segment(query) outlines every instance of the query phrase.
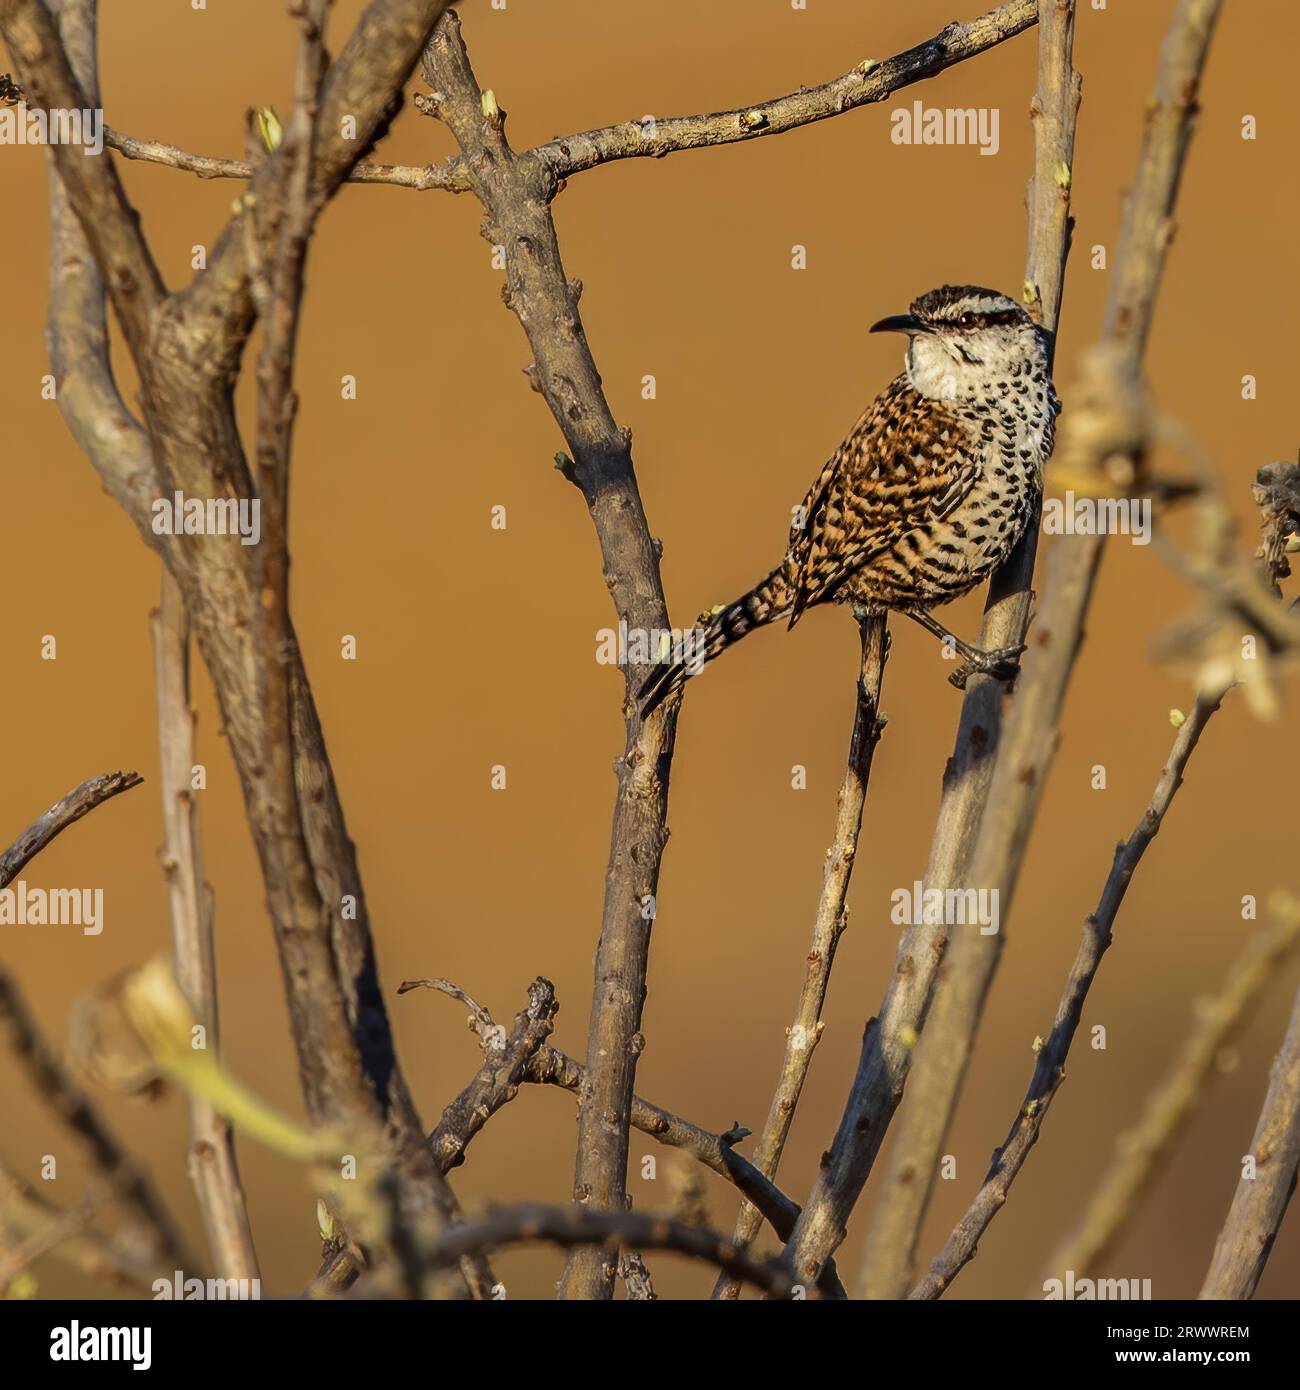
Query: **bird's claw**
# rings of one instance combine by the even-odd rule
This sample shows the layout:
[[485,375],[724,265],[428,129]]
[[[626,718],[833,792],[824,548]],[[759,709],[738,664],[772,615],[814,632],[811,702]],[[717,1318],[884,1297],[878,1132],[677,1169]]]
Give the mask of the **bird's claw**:
[[964,690],[971,674],[983,674],[998,680],[1009,682],[1015,679],[1019,672],[1020,666],[1019,658],[1026,649],[1025,644],[988,651],[972,650],[960,666],[949,675],[949,682],[959,689]]

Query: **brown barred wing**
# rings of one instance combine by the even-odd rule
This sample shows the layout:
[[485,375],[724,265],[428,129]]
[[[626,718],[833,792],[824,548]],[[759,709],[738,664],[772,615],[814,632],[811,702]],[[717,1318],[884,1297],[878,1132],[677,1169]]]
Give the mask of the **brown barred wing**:
[[910,533],[947,517],[972,490],[981,472],[975,430],[946,403],[923,397],[900,376],[878,397],[823,470],[806,501],[802,529],[794,534],[787,562],[796,576],[796,595],[789,611],[791,628],[807,608],[834,597],[835,591],[865,564]]

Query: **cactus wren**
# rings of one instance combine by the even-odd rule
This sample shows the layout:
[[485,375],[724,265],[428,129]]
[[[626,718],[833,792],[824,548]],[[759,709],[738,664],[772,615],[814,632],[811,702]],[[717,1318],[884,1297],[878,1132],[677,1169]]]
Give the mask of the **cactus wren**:
[[693,658],[660,667],[639,691],[646,715],[714,657],[756,628],[787,617],[791,628],[809,606],[826,602],[850,603],[867,612],[900,611],[957,649],[964,659],[955,684],[973,670],[1009,679],[1023,647],[984,652],[954,637],[931,616],[930,609],[967,594],[1004,562],[1022,534],[1041,493],[1043,467],[1051,451],[1059,403],[1049,373],[1049,337],[1012,298],[974,286],[943,286],[914,300],[908,313],[883,319],[870,329],[908,334],[905,369],[870,405],[819,475],[795,515],[786,556],[777,568],[744,596],[702,618],[704,637]]

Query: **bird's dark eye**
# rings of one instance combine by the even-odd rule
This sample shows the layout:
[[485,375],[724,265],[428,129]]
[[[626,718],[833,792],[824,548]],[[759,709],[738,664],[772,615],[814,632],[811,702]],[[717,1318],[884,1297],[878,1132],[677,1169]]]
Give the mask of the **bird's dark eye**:
[[968,329],[974,327],[976,322],[976,318],[974,314],[968,311],[961,314],[958,323],[960,327]]

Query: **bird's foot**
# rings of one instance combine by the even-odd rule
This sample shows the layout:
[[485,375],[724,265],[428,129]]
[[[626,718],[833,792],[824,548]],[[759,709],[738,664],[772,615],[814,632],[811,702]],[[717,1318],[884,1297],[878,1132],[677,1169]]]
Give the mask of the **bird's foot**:
[[969,677],[973,674],[987,675],[999,680],[1010,682],[1018,675],[1020,667],[1019,658],[1026,649],[1025,645],[1021,645],[987,651],[971,648],[963,652],[964,659],[961,665],[948,676],[949,682],[959,689],[965,690]]

